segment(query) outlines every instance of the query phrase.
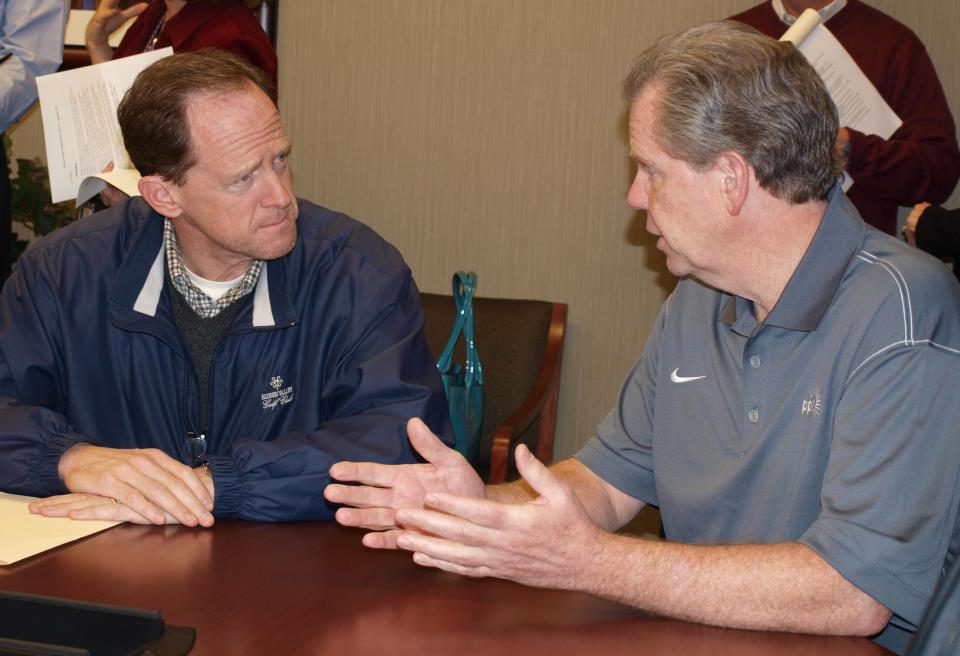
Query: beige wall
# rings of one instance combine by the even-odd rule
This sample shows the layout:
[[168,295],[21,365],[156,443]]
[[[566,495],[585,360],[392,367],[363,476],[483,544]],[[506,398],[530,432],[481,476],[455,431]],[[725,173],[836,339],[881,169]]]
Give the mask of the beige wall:
[[[623,202],[631,171],[627,157],[619,82],[632,57],[663,32],[722,17],[752,5],[751,0],[589,0],[283,0],[280,17],[281,110],[293,143],[298,193],[363,219],[401,249],[423,291],[445,292],[454,269],[476,269],[482,295],[543,298],[571,304],[557,447],[557,457],[569,455],[581,445],[614,401],[622,376],[640,352],[659,305],[673,282],[663,270],[661,258],[644,235],[642,219]],[[954,0],[876,1],[872,3],[912,26],[929,46],[957,114],[960,109],[960,72],[956,66],[960,11]]]
[[[280,13],[281,111],[295,146],[294,163],[299,194],[362,218],[400,248],[424,291],[446,292],[451,273],[458,268],[477,270],[482,295],[545,298],[571,304],[556,455],[567,456],[580,446],[613,402],[623,374],[639,353],[659,305],[672,282],[644,234],[642,219],[623,202],[631,171],[626,152],[619,82],[631,59],[661,33],[730,14],[753,4],[751,0],[283,0]],[[960,115],[960,5],[954,0],[870,0],[872,4],[910,25],[928,45],[956,115]],[[13,131],[16,152],[25,157],[42,151],[38,113]]]

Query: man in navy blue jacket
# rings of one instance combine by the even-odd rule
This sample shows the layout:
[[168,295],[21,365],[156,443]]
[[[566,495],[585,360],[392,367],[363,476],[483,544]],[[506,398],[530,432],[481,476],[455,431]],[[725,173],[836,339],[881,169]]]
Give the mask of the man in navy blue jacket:
[[288,160],[290,147],[263,73],[231,55],[209,51],[168,57],[143,71],[120,106],[119,117],[128,152],[143,176],[138,197],[55,233],[26,252],[0,297],[0,490],[46,498],[31,505],[31,511],[45,515],[210,526],[218,516],[270,521],[329,519],[334,509],[323,497],[330,465],[341,460],[415,462],[405,434],[405,420],[419,415],[449,439],[450,429],[442,388],[422,332],[423,314],[412,275],[397,251],[361,223],[294,197]]

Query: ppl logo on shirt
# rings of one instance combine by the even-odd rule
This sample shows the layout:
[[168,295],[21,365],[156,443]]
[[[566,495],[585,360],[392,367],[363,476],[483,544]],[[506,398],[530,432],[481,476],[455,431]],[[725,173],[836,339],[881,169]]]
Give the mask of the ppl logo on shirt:
[[274,376],[269,380],[269,384],[273,391],[268,392],[261,394],[262,405],[263,409],[273,409],[280,405],[285,405],[289,403],[293,400],[293,385],[284,387],[284,379],[279,376]]
[[814,389],[802,403],[801,414],[803,416],[813,416],[818,417],[821,415],[823,408],[823,398],[822,393],[819,387],[815,387]]

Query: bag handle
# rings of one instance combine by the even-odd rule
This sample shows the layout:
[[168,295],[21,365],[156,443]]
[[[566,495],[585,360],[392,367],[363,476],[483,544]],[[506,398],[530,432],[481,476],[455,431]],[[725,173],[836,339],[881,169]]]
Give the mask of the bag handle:
[[[465,374],[464,378],[465,386],[468,391],[473,387],[474,383],[482,385],[483,381],[483,375],[482,366],[476,346],[474,331],[474,320],[472,304],[473,294],[471,291],[469,301],[466,302],[467,311],[464,326],[464,336],[466,344],[466,353]],[[473,286],[475,291],[476,283],[476,276],[472,272],[468,274],[473,276]]]
[[467,347],[467,356],[465,381],[469,387],[476,381],[482,383],[482,367],[479,360],[474,339],[474,327],[472,305],[477,283],[477,275],[473,272],[461,272],[454,273],[452,283],[453,295],[457,311],[456,318],[449,338],[436,364],[439,371],[443,373],[447,372],[451,366],[454,350],[459,337],[463,332]]

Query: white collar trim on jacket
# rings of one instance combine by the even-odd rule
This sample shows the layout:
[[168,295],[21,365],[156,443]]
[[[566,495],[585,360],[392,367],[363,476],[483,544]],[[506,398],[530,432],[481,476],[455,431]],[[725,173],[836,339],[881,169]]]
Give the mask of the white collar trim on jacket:
[[268,268],[264,262],[254,293],[253,306],[253,327],[275,326],[276,322],[272,312],[272,306],[270,300],[268,277]]
[[[144,284],[132,308],[139,313],[154,317],[156,313],[165,280],[165,251],[162,245],[151,267]],[[268,266],[263,266],[254,292],[253,307],[253,327],[259,327],[276,326],[270,299],[268,279]]]

